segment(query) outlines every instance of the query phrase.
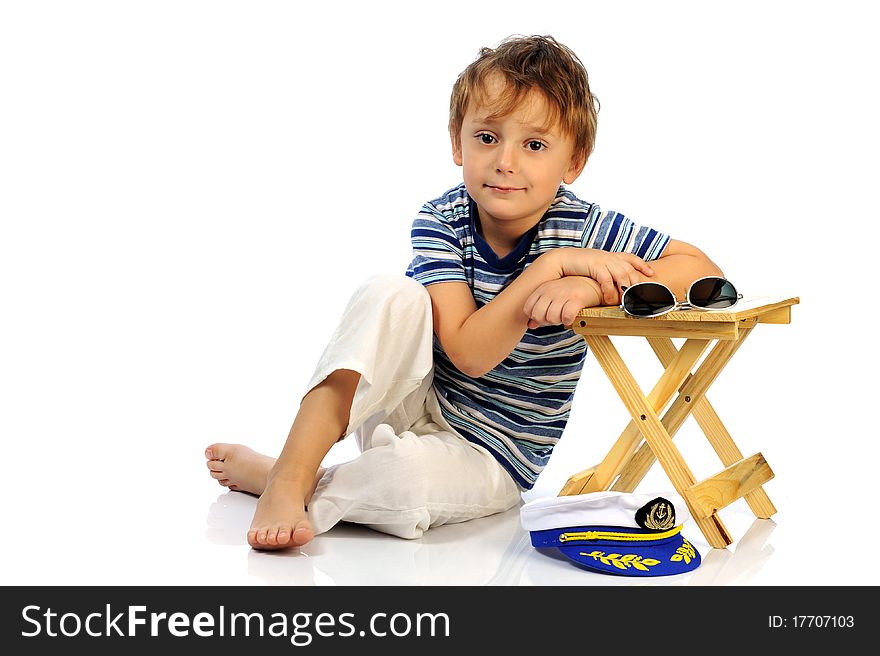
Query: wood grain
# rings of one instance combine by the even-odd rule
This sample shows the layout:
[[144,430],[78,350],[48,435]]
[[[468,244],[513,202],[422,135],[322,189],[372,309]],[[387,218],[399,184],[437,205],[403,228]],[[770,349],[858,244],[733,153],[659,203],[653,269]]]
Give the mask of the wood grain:
[[692,486],[686,492],[690,507],[701,511],[703,517],[708,517],[750,492],[758,488],[775,476],[761,453],[758,453],[730,465],[720,472]]

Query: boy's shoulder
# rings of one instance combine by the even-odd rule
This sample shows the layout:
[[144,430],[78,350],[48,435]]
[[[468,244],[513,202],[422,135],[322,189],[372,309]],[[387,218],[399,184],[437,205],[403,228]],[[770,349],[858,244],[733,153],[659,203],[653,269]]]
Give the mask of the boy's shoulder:
[[461,239],[470,232],[472,201],[464,184],[464,182],[448,190],[438,197],[424,203],[421,209],[414,219],[413,224],[413,230],[433,229],[445,232],[454,231]]
[[560,186],[554,199],[548,209],[548,214],[554,214],[560,212],[574,212],[590,214],[599,210],[599,206],[595,203],[583,200],[578,197],[567,188]]
[[464,182],[463,182],[448,190],[436,198],[426,202],[423,208],[449,216],[462,212],[467,212],[471,201]]

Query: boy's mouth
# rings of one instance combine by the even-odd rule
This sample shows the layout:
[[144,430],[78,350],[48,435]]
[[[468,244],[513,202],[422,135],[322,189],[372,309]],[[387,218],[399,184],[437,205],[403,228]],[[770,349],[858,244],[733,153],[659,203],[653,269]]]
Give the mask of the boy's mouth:
[[522,190],[522,188],[504,186],[488,185],[483,185],[493,191],[501,193],[509,193]]

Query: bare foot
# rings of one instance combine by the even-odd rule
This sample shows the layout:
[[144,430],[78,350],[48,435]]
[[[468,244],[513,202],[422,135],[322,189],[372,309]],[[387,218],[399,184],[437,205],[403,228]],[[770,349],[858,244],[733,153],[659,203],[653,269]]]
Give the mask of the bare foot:
[[303,546],[314,538],[314,531],[306,513],[306,505],[313,490],[309,492],[308,497],[303,499],[300,487],[287,481],[276,479],[267,485],[266,489],[260,498],[247,537],[248,542],[253,548],[272,550]]
[[207,464],[213,478],[230,489],[261,495],[247,537],[248,542],[253,548],[271,550],[302,546],[313,539],[314,531],[306,515],[306,507],[325,469],[319,468],[310,488],[304,498],[299,486],[282,479],[274,479],[270,484],[269,475],[276,459],[256,452],[244,445],[217,443],[206,448]]
[[211,445],[206,449],[205,454],[211,477],[218,480],[219,484],[233,490],[246,492],[260,496],[266,488],[268,474],[275,462],[274,458],[254,451],[246,446],[235,444],[216,443]]

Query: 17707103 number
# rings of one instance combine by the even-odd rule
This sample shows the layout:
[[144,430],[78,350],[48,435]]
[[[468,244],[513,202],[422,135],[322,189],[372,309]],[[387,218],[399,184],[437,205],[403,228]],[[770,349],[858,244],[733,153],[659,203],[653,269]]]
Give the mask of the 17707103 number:
[[794,615],[790,616],[770,615],[768,619],[768,627],[773,628],[854,628],[854,616],[850,615]]

